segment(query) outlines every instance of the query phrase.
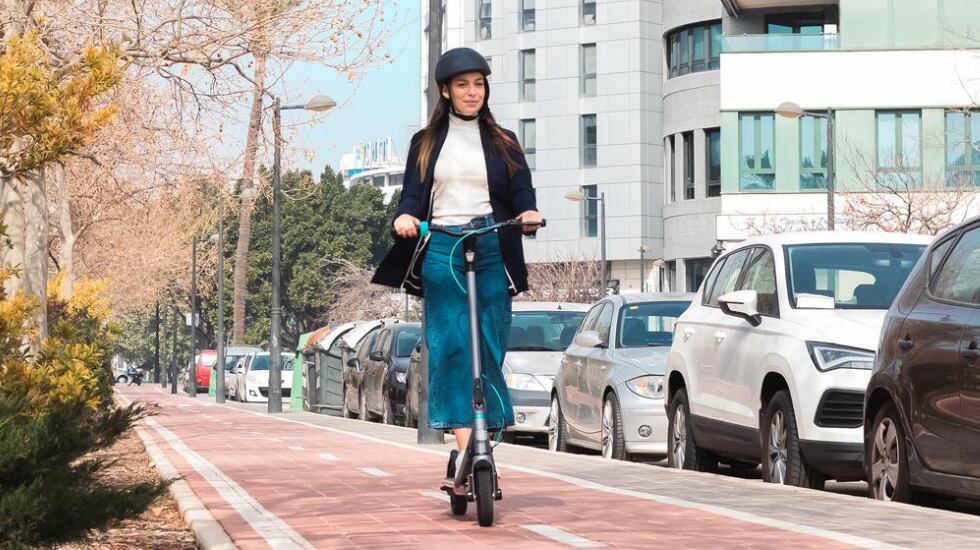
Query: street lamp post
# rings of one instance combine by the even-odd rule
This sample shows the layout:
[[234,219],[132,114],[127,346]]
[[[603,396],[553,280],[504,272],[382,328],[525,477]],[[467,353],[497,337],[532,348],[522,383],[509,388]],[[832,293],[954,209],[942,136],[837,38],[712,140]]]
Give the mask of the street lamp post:
[[827,160],[826,181],[827,203],[827,228],[831,231],[835,230],[835,208],[834,149],[833,109],[828,107],[825,113],[804,110],[797,104],[793,102],[785,102],[776,107],[776,114],[784,117],[798,119],[805,115],[827,119]]
[[171,321],[172,347],[170,373],[170,394],[177,394],[178,363],[177,360],[178,345],[177,341],[178,335],[178,317],[180,313],[174,305]]
[[215,371],[215,402],[220,404],[225,402],[224,366],[225,360],[224,337],[224,266],[223,243],[223,223],[224,209],[223,196],[219,196],[218,225],[216,238],[217,256],[217,312],[216,343],[217,359]]
[[604,192],[600,193],[599,197],[589,197],[579,190],[573,190],[565,194],[565,198],[573,202],[592,201],[598,201],[600,208],[600,231],[601,235],[600,246],[600,297],[604,296],[607,291],[607,284],[606,235],[606,227],[605,204]]
[[646,292],[644,263],[645,262],[644,255],[649,249],[649,247],[645,245],[641,245],[639,249],[640,259],[640,277],[641,281],[640,290],[642,292]]
[[280,302],[280,246],[281,220],[280,216],[281,174],[281,151],[282,147],[281,124],[281,111],[286,110],[305,110],[317,112],[325,112],[336,106],[336,102],[328,96],[316,95],[305,104],[299,105],[281,105],[279,97],[273,98],[273,124],[274,146],[273,185],[272,267],[270,351],[268,413],[282,413],[281,345],[280,340],[282,312]]
[[197,268],[196,260],[198,237],[195,235],[192,241],[192,269],[191,292],[190,298],[191,306],[190,326],[191,348],[191,365],[188,371],[188,375],[187,392],[189,397],[196,398],[197,390],[196,382],[197,366],[196,361],[197,349],[196,318],[197,314],[196,291],[196,279]]

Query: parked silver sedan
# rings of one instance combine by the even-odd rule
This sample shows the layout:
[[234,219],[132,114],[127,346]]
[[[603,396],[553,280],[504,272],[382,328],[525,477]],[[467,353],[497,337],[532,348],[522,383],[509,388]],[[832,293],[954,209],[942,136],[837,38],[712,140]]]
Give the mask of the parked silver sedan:
[[664,377],[666,358],[671,346],[675,321],[688,307],[694,295],[687,293],[641,293],[605,297],[591,308],[566,351],[553,385],[549,415],[549,450],[565,451],[568,446],[577,446],[601,451],[603,457],[627,460],[634,454],[653,455],[659,459],[667,455],[666,434],[668,424],[664,406]]

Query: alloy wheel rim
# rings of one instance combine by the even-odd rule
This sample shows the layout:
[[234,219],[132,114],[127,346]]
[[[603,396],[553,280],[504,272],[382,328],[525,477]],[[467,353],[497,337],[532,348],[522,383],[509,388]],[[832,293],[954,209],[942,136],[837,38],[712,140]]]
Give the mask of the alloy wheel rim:
[[603,407],[602,420],[601,440],[602,454],[603,458],[612,458],[613,443],[612,426],[613,422],[612,413],[612,405],[611,400],[606,400]]
[[549,450],[553,451],[557,451],[559,415],[558,403],[556,398],[552,400],[549,414],[548,437]]
[[786,479],[787,459],[787,434],[786,430],[785,417],[782,410],[776,410],[773,415],[770,423],[768,447],[769,465],[769,479],[771,483],[784,484]]
[[673,439],[673,444],[672,451],[675,467],[680,469],[683,468],[686,456],[686,416],[682,406],[676,409],[674,416],[674,425],[672,433]]
[[875,431],[874,442],[872,448],[871,473],[871,486],[876,499],[886,501],[893,501],[895,490],[898,484],[898,476],[900,469],[900,455],[898,445],[898,435],[896,427],[890,418],[884,418]]

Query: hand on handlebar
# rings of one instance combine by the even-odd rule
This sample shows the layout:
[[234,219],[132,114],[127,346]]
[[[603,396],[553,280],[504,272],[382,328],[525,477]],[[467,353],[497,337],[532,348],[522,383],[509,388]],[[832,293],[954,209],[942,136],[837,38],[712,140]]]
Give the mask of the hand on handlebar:
[[543,221],[542,217],[539,212],[532,210],[528,210],[518,216],[521,222],[525,224],[522,228],[523,233],[528,234],[535,233],[540,228]]
[[418,236],[418,228],[420,223],[418,219],[408,214],[402,214],[395,219],[393,226],[393,232],[398,236],[402,238],[413,238]]

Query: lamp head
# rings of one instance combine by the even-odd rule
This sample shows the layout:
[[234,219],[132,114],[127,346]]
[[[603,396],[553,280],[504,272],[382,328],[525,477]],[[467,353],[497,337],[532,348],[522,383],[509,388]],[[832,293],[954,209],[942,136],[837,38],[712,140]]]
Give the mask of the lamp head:
[[578,190],[573,190],[566,193],[565,196],[566,199],[575,202],[580,202],[585,200],[585,194]]
[[330,110],[338,105],[333,99],[326,95],[316,95],[309,100],[304,106],[305,110],[317,112],[325,112]]
[[784,102],[777,107],[775,111],[778,115],[789,118],[801,118],[804,114],[804,110],[797,104],[793,102]]

